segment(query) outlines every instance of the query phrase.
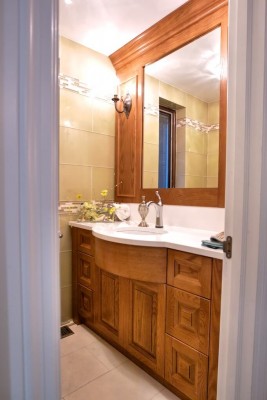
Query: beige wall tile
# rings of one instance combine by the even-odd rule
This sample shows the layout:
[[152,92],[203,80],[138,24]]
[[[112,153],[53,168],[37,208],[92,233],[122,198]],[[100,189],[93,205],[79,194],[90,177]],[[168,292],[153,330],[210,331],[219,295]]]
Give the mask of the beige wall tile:
[[83,130],[92,131],[92,110],[93,106],[91,98],[73,92],[67,89],[60,89],[60,126],[70,127]]
[[186,155],[186,170],[185,174],[187,175],[194,176],[199,176],[203,177],[206,176],[207,167],[206,160],[206,156],[195,153],[191,153],[187,152]]
[[70,286],[66,287],[61,288],[61,323],[63,323],[69,321],[71,318],[72,320],[72,287]]
[[186,128],[184,125],[183,127],[177,128],[176,131],[176,152],[183,152],[185,151],[186,135]]
[[62,164],[66,164],[90,166],[98,166],[114,168],[115,146],[115,137],[113,136],[99,134],[67,128],[60,128],[60,161]]
[[208,110],[207,103],[204,102],[188,94],[186,96],[186,117],[194,119],[200,121],[198,122],[207,123],[208,121]]
[[147,143],[158,144],[159,142],[159,118],[157,114],[157,116],[145,114],[144,119],[144,142]]
[[60,252],[60,284],[61,288],[67,286],[71,286],[72,284],[72,251],[63,251],[65,252]]
[[59,221],[60,231],[63,235],[63,236],[60,240],[60,250],[61,252],[65,251],[72,251],[71,229],[69,225],[69,221],[72,220],[76,219],[76,215],[68,215],[60,214],[59,217]]
[[64,74],[78,79],[82,82],[88,84],[89,87],[95,90],[104,92],[103,90],[107,93],[115,93],[116,83],[117,82],[115,70],[108,56],[106,56],[79,44],[63,37],[60,37],[60,72]]
[[91,133],[87,133],[84,145],[86,149],[86,155],[85,164],[87,165],[114,168],[115,160],[115,137],[107,135],[102,135],[93,133],[89,132]]
[[181,106],[185,107],[186,105],[186,94],[178,89],[165,83],[161,82],[160,81],[159,90],[159,96],[165,99],[175,103]]
[[219,107],[219,102],[215,102],[213,103],[209,103],[208,106],[208,124],[218,124],[219,122],[219,116],[220,112]]
[[146,74],[145,77],[145,84],[144,101],[145,107],[152,106],[150,105],[157,107],[159,106],[159,81],[153,77],[150,76]]
[[144,150],[144,164],[143,162],[144,169],[145,171],[156,172],[158,171],[158,163],[159,149],[158,145],[156,145],[148,143],[144,143],[143,152]]
[[175,187],[178,188],[184,188],[185,186],[185,176],[183,175],[177,175],[176,178]]
[[60,127],[60,148],[59,155],[60,163],[64,164],[81,165],[86,165],[85,159],[86,161],[87,150],[85,144],[87,145],[86,137],[88,133],[85,131],[69,128]]
[[216,177],[207,177],[207,188],[217,188],[218,186],[218,178]]
[[177,110],[176,111],[176,117],[177,121],[179,119],[185,118],[186,116],[186,108],[184,107],[182,107]]
[[185,162],[185,152],[177,152],[176,155],[176,176],[184,176],[185,174],[185,167],[186,169]]
[[204,177],[197,176],[193,176],[187,175],[185,178],[185,187],[188,188],[204,188],[205,186],[205,181],[206,181]]
[[190,127],[186,127],[186,151],[196,153],[203,154],[201,155],[206,154],[206,148],[205,133],[202,133]]
[[218,158],[219,158],[217,153],[211,153],[207,155],[207,177],[217,177],[218,175]]
[[95,133],[99,133],[108,135],[115,136],[115,113],[114,104],[105,101],[100,99],[94,99],[93,102],[93,132]]
[[60,165],[59,177],[60,177],[60,186],[59,190],[60,194],[60,201],[72,201],[77,199],[77,194],[82,194],[82,198],[87,200],[91,200],[91,167],[82,166],[66,165]]
[[114,168],[101,168],[93,167],[92,170],[92,198],[96,200],[102,199],[100,194],[102,190],[106,189],[108,190],[108,194],[107,199],[111,200],[114,199],[114,188],[115,184],[114,179]]
[[210,131],[207,135],[207,153],[219,153],[219,132],[217,131]]
[[158,173],[156,172],[144,171],[143,176],[143,188],[157,188],[158,186]]

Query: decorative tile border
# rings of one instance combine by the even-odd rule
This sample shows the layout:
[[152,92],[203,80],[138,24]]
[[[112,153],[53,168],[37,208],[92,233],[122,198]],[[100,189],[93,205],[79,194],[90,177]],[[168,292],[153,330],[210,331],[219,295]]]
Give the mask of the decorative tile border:
[[79,212],[80,207],[82,203],[83,202],[60,202],[59,206],[58,207],[59,214],[75,214]]
[[211,131],[215,130],[219,130],[219,124],[215,124],[209,125],[203,123],[197,120],[194,120],[190,118],[182,118],[178,120],[177,119],[177,123],[176,127],[179,128],[184,126],[188,126],[193,128],[197,131],[201,132],[202,133],[208,133]]
[[113,94],[101,94],[101,96],[95,93],[93,89],[89,87],[89,85],[80,81],[79,79],[68,76],[61,73],[59,75],[59,86],[60,88],[69,90],[81,95],[88,97],[94,98],[98,98],[112,104],[111,98],[113,97]]
[[158,116],[159,114],[159,110],[158,106],[150,104],[146,105],[148,106],[144,106],[144,110],[145,114],[149,115]]

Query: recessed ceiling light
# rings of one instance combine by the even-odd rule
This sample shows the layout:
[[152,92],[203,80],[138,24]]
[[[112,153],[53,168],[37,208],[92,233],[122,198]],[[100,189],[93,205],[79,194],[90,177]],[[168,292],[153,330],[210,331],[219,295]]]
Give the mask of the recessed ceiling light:
[[64,1],[66,5],[70,5],[74,2],[71,0],[64,0]]

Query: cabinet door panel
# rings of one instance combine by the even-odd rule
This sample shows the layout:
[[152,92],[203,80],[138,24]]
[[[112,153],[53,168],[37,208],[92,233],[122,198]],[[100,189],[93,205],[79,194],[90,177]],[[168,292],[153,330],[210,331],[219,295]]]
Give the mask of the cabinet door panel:
[[189,345],[197,350],[202,352],[208,355],[209,349],[210,316],[210,301],[206,299],[169,286],[167,286],[167,303],[166,326],[166,332],[171,335]]
[[77,279],[80,284],[94,290],[95,277],[94,270],[94,258],[85,254],[78,252],[77,255]]
[[92,234],[92,231],[81,229],[77,229],[76,232],[76,242],[77,250],[81,252],[85,253],[92,256],[94,255],[94,238]]
[[211,258],[173,250],[168,250],[168,260],[167,283],[178,288],[210,299],[211,295],[211,282],[212,260]]
[[96,325],[96,329],[102,333],[109,339],[118,343],[122,344],[122,334],[121,323],[120,290],[120,278],[115,275],[98,268],[96,268],[96,296],[97,306]]
[[165,361],[165,379],[180,391],[192,400],[207,400],[207,381],[208,361],[208,357],[166,334],[165,341],[165,352],[166,356]]
[[165,284],[156,284],[133,281],[129,281],[130,290],[129,291],[130,294],[129,325],[128,329],[129,333],[128,337],[127,350],[146,365],[158,373],[163,376],[164,372],[164,362],[163,358],[164,354],[164,320],[165,298]]
[[80,285],[77,286],[78,296],[78,312],[81,317],[84,318],[85,322],[87,322],[92,323],[94,319],[94,303],[93,298],[94,294],[92,290],[86,288]]

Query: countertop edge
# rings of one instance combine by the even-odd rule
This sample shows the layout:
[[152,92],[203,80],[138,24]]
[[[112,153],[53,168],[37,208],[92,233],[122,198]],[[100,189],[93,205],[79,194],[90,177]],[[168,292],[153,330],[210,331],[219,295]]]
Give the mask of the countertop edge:
[[[69,221],[69,226],[92,231],[92,233],[96,238],[116,243],[132,245],[136,246],[157,247],[167,248],[196,254],[221,260],[224,258],[224,254],[222,250],[218,249],[213,249],[202,246],[201,245],[199,238],[195,238],[196,234],[200,235],[200,232],[205,232],[209,235],[214,232],[196,230],[176,227],[172,227],[172,229],[177,228],[177,232],[181,229],[192,234],[192,237],[196,243],[181,243],[178,239],[176,243],[168,237],[167,234],[163,235],[159,235],[153,240],[149,239],[145,236],[136,238],[131,235],[128,237],[123,237],[123,232],[116,232],[117,236],[114,236],[114,229],[112,232],[109,227],[114,224],[104,224],[85,222]],[[107,228],[105,232],[100,232],[98,228],[104,229],[105,226]],[[207,239],[207,237],[203,237],[203,239]]]

